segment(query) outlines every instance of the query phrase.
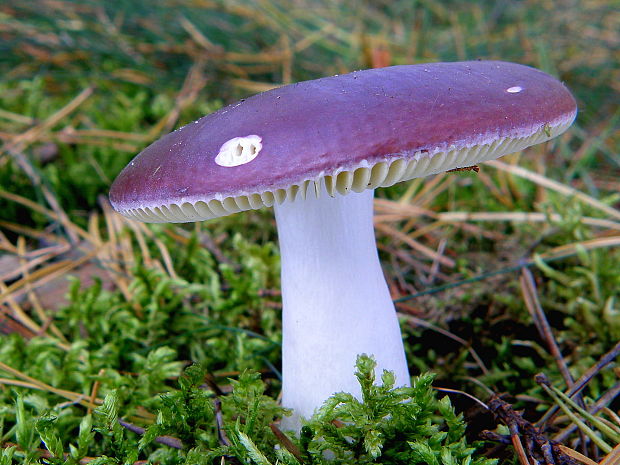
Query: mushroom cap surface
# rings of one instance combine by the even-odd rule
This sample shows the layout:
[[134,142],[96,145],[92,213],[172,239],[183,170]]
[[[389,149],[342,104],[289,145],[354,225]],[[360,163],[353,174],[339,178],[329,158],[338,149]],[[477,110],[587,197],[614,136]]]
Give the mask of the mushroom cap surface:
[[397,182],[483,162],[555,137],[568,128],[576,116],[576,101],[562,83],[543,72],[523,65],[496,60],[395,66],[361,71],[288,85],[234,103],[166,135],[146,148],[119,174],[110,191],[110,200],[115,209],[126,216],[147,222],[177,222],[198,221],[304,197],[323,181],[329,194],[334,195],[391,185]]

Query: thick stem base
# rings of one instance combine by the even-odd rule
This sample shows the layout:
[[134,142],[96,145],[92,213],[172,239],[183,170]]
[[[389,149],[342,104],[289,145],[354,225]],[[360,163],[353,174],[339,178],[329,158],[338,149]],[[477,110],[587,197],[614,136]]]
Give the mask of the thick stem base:
[[363,353],[373,355],[378,362],[377,373],[379,377],[383,369],[394,371],[398,386],[408,385],[410,381],[400,330],[394,307],[379,262],[373,228],[373,190],[330,198],[324,189],[319,199],[312,197],[275,207],[282,261],[283,334],[283,405],[294,410],[296,416],[284,426],[293,428],[299,426],[299,416],[309,418],[325,399],[334,393],[344,391],[360,397],[360,387],[353,373],[357,355]]

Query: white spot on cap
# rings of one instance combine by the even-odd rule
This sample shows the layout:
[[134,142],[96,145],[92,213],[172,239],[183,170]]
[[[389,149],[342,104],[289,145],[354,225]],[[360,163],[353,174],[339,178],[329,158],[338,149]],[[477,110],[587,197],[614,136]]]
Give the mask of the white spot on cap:
[[523,89],[522,87],[518,86],[514,86],[507,89],[506,88],[506,92],[511,93],[518,93],[522,91]]
[[244,137],[236,137],[229,140],[222,145],[215,159],[215,161],[218,165],[226,167],[233,167],[245,164],[251,162],[259,153],[262,148],[262,138],[257,135],[249,135]]

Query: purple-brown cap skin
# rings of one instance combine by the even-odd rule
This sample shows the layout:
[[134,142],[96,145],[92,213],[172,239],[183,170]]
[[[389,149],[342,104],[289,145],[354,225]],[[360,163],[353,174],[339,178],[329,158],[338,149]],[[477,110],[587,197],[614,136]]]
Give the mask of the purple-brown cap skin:
[[[376,175],[370,173],[378,163],[388,168],[397,160],[425,162],[425,170],[409,169],[405,175],[369,182],[361,188],[372,188],[419,176],[475,163],[497,157],[556,136],[570,126],[576,115],[576,101],[561,82],[537,69],[513,63],[493,61],[473,61],[399,66],[361,71],[289,85],[253,96],[212,113],[165,136],[145,149],[119,174],[110,191],[110,200],[115,209],[128,216],[147,221],[190,221],[218,216],[275,202],[292,200],[301,188],[325,178],[336,179],[341,174],[361,168],[369,172],[364,182]],[[237,166],[223,166],[215,160],[226,141],[249,136],[259,141],[256,157]],[[437,154],[442,154],[442,162],[430,167]],[[473,151],[483,155],[479,161]],[[338,192],[346,193],[346,186]]]

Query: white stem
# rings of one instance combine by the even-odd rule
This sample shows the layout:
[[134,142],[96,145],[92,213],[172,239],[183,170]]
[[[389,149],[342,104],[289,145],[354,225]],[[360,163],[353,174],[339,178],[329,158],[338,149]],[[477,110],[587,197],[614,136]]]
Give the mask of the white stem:
[[324,189],[318,199],[313,196],[275,206],[282,264],[283,334],[283,405],[294,410],[296,416],[285,425],[294,428],[299,426],[299,415],[309,418],[325,399],[336,392],[348,392],[360,397],[360,388],[353,371],[357,355],[364,353],[374,356],[378,364],[377,372],[379,376],[384,368],[395,372],[397,386],[409,385],[410,380],[399,326],[395,311],[378,258],[373,226],[373,190],[331,198]]

